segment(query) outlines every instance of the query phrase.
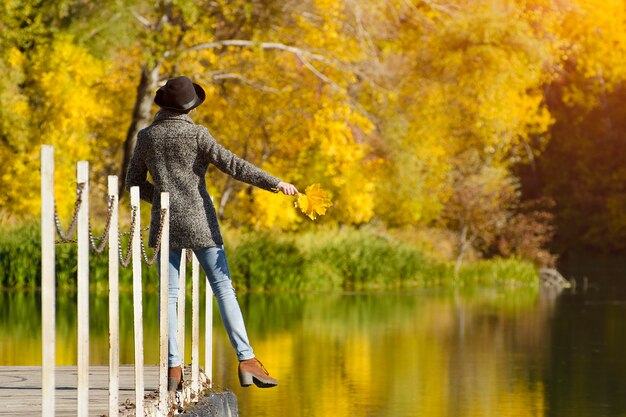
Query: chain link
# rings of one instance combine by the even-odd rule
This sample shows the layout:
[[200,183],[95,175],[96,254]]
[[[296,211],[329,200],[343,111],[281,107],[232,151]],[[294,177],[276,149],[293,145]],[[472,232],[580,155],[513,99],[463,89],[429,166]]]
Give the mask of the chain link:
[[80,208],[82,204],[82,194],[85,187],[85,183],[77,183],[77,198],[75,202],[74,209],[70,226],[67,232],[64,232],[62,228],[56,202],[56,200],[54,204],[54,210],[55,224],[57,233],[61,238],[55,242],[58,243],[76,243],[75,240],[70,239],[73,235],[75,231],[77,224],[77,218]]
[[154,249],[153,255],[149,260],[142,238],[141,241],[141,249],[142,255],[146,264],[150,266],[153,265],[157,258],[161,247],[161,244],[163,228],[164,223],[167,212],[167,209],[161,209],[160,216],[159,228],[157,236],[157,241],[156,245]]
[[[94,237],[91,226],[91,223],[89,219],[89,237],[91,246],[94,251],[98,254],[102,253],[105,248],[109,238],[109,233],[113,211],[114,201],[114,197],[109,195],[108,199],[107,210],[107,217],[104,230],[102,237]],[[96,243],[96,239],[101,241],[99,247]]]
[[123,252],[121,240],[119,242],[118,249],[120,261],[123,267],[126,268],[130,263],[132,252],[131,250],[134,236],[134,232],[136,225],[136,219],[137,207],[132,205],[131,212],[131,216],[130,233],[129,231],[130,237],[128,244],[127,250],[125,255],[123,255]]
[[[119,235],[120,236],[130,235],[131,234],[130,230],[129,232],[120,232]],[[142,232],[150,229],[150,226],[146,226],[142,228],[139,230]]]

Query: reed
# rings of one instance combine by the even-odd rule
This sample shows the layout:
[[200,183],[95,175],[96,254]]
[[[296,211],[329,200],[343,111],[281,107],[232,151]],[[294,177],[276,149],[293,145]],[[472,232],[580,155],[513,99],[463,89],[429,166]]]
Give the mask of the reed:
[[[415,288],[426,288],[486,286],[538,286],[538,271],[531,263],[515,259],[498,259],[474,261],[462,267],[456,277],[451,263],[433,260],[411,244],[403,243],[378,232],[347,228],[295,234],[284,234],[234,231],[226,229],[225,237],[232,277],[236,288],[245,291],[328,291],[335,290],[352,291]],[[14,289],[34,289],[40,286],[40,251],[39,224],[33,223],[6,230],[0,230],[0,287]],[[56,249],[57,286],[63,290],[76,290],[76,244],[57,244]],[[93,290],[106,291],[108,287],[107,255],[90,254],[90,282]],[[158,289],[158,274],[157,267],[142,267],[143,281],[147,289]],[[120,287],[122,291],[131,289],[131,268],[120,268]],[[124,248],[128,242],[122,241]]]
[[457,280],[460,285],[469,286],[526,286],[535,287],[539,285],[538,274],[536,267],[532,263],[512,258],[495,258],[488,260],[483,260],[475,261],[464,266],[460,269]]
[[476,286],[538,286],[538,273],[532,263],[515,259],[483,260],[467,264],[455,275],[452,263],[436,261],[424,255],[422,251],[411,245],[394,240],[382,234],[369,231],[346,228],[341,230],[328,230],[297,235],[280,235],[265,233],[237,234],[237,240],[229,249],[231,271],[236,288],[246,290],[296,290],[301,291],[322,290],[340,290],[349,291]]

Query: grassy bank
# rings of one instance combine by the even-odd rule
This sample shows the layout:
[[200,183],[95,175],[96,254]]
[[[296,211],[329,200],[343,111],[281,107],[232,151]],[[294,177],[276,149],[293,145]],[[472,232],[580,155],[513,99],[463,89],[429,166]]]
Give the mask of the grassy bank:
[[[260,291],[275,290],[283,291],[374,290],[382,289],[517,285],[537,286],[537,272],[533,264],[513,259],[485,260],[469,263],[455,276],[451,263],[433,260],[411,245],[399,242],[374,232],[347,228],[340,230],[314,232],[298,235],[228,231],[225,239],[233,280],[238,290]],[[40,281],[40,249],[38,224],[2,231],[0,238],[0,287],[5,288],[37,288]],[[57,263],[57,284],[60,288],[73,289],[76,285],[76,247],[73,243],[56,245]],[[107,289],[107,255],[91,255],[91,283],[96,290]],[[158,282],[156,266],[143,266],[144,282],[150,287],[156,287]],[[131,269],[121,268],[121,286],[129,289],[131,281]]]

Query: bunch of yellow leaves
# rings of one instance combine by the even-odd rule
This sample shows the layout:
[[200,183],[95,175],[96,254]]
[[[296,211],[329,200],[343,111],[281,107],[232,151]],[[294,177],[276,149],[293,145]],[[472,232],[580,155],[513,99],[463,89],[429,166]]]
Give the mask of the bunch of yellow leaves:
[[321,188],[319,182],[306,187],[304,194],[300,193],[298,194],[297,199],[294,203],[294,206],[299,209],[312,220],[315,220],[317,217],[325,214],[328,208],[332,206],[332,203],[329,196],[329,193]]

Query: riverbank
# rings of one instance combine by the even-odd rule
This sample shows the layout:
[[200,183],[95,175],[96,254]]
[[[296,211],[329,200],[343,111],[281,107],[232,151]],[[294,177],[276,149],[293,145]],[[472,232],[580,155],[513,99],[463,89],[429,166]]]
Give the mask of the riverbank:
[[[341,290],[348,291],[478,286],[538,286],[538,272],[533,264],[516,259],[493,259],[468,262],[455,275],[452,261],[441,260],[427,254],[416,246],[376,231],[345,228],[296,234],[261,232],[244,232],[226,229],[224,234],[231,272],[236,289],[240,291],[324,291]],[[40,287],[40,249],[38,224],[31,224],[2,232],[0,236],[0,289],[32,289]],[[58,287],[67,290],[76,289],[76,244],[58,244],[56,250]],[[90,280],[93,291],[106,291],[108,287],[108,267],[106,254],[91,254]],[[157,268],[144,266],[142,272],[147,286],[156,288],[158,281]],[[120,268],[120,283],[122,290],[129,289],[132,281],[130,268]]]

